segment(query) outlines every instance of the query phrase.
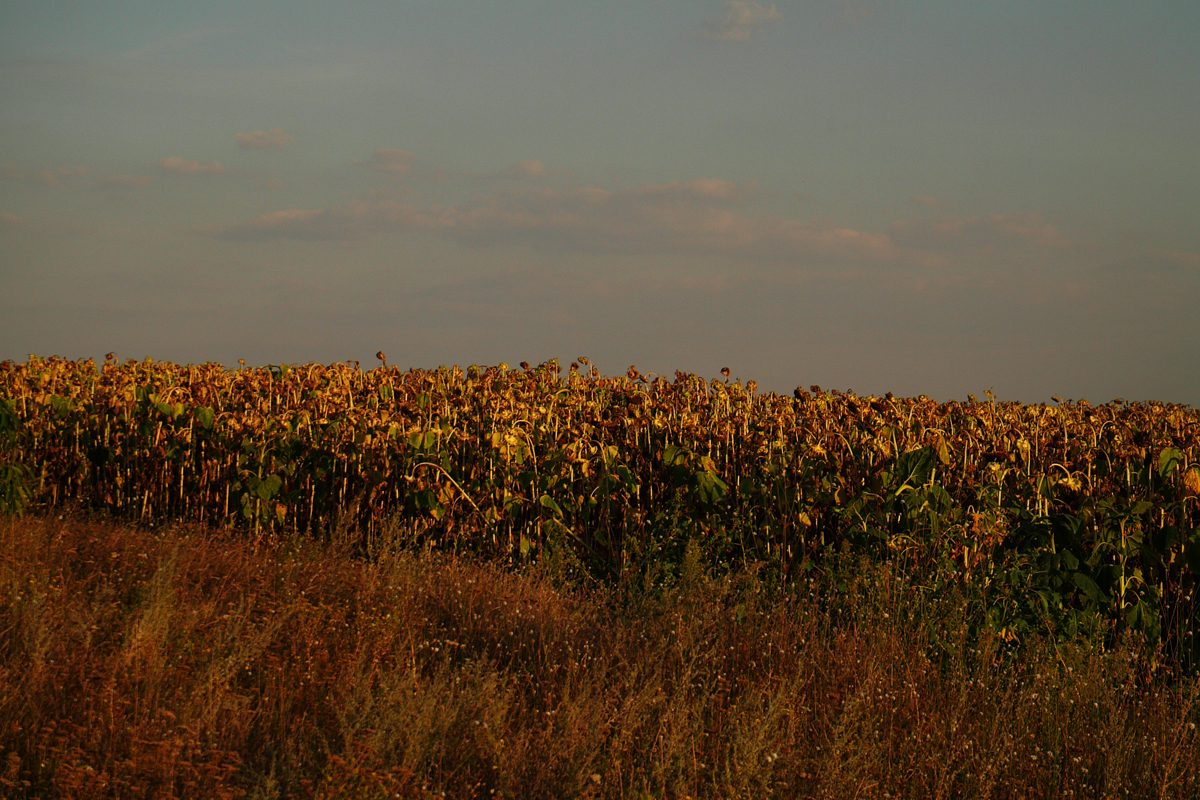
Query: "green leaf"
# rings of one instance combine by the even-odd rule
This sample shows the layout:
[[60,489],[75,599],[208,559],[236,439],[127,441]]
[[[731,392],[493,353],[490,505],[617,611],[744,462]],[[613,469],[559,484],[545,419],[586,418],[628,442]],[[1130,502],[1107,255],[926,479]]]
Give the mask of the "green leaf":
[[1194,528],[1189,537],[1189,541],[1185,547],[1185,559],[1193,576],[1200,576],[1200,526]]
[[551,510],[555,514],[560,517],[563,516],[562,508],[548,495],[543,494],[539,499],[540,505]]
[[663,463],[667,466],[674,466],[683,457],[683,451],[675,445],[667,445],[663,454]]
[[268,501],[278,492],[282,485],[282,479],[278,474],[273,474],[264,479],[260,479],[253,475],[249,476],[248,481],[250,487],[259,498],[264,501]]
[[931,481],[934,467],[935,455],[933,448],[927,447],[907,452],[898,457],[895,470],[895,479],[899,481],[899,485],[894,492],[897,496],[906,488],[913,488],[925,485]]
[[619,465],[616,470],[618,476],[626,488],[632,490],[637,488],[637,483],[631,471],[625,465]]
[[1103,592],[1097,584],[1084,574],[1075,571],[1071,577],[1076,586],[1093,602],[1097,604],[1107,604],[1111,602],[1111,598]]
[[696,495],[701,502],[710,505],[718,505],[726,495],[728,488],[727,484],[715,475],[709,472],[701,472],[696,475]]
[[52,396],[50,399],[50,405],[52,409],[59,418],[64,418],[70,414],[74,407],[74,401],[69,397]]
[[1061,562],[1065,568],[1072,571],[1078,569],[1080,561],[1070,550],[1064,550],[1059,553]]
[[410,445],[415,449],[422,451],[429,451],[435,449],[438,439],[439,431],[434,429],[424,431],[411,434],[408,438]]
[[30,472],[23,465],[18,463],[0,464],[0,515],[21,516],[30,496],[25,484]]
[[22,426],[22,424],[16,412],[16,399],[0,399],[0,436],[7,438],[16,434]]
[[1165,478],[1178,467],[1183,460],[1183,456],[1182,452],[1174,448],[1165,448],[1160,454],[1158,461],[1158,470],[1160,477]]

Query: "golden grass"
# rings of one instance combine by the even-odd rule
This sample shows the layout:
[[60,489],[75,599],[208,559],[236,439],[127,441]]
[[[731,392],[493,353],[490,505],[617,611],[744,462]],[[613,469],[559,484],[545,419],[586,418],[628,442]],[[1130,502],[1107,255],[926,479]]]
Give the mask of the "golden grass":
[[751,569],[726,577],[707,574],[692,551],[674,581],[645,592],[634,584],[576,587],[567,568],[550,557],[523,571],[427,552],[412,552],[383,536],[366,559],[303,539],[273,544],[192,528],[145,530],[69,517],[0,522],[0,796],[8,798],[430,798],[709,798],[1194,797],[1198,794],[1197,679],[1150,674],[1131,648],[1106,652],[1086,642],[1030,639],[1018,654],[988,635],[967,636],[959,598],[924,599],[887,567],[844,560],[787,587],[765,585]]

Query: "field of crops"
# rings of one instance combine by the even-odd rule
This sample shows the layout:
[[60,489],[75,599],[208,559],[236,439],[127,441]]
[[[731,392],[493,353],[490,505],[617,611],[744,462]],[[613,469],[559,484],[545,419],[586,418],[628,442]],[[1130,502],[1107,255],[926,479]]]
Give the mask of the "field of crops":
[[791,397],[759,392],[753,382],[639,374],[605,377],[589,363],[406,370],[349,364],[229,368],[109,359],[102,365],[51,358],[0,363],[0,517],[0,558],[0,794],[6,797],[512,798],[698,798],[1195,797],[1200,777],[1200,678],[1195,593],[1200,566],[1200,413],[1189,407],[1152,403],[948,403],[797,388]]
[[851,552],[896,565],[934,593],[953,586],[984,608],[987,626],[1014,640],[1048,623],[1067,633],[1098,621],[1138,633],[1188,662],[1196,661],[1194,589],[1200,569],[1200,413],[1190,407],[1156,403],[1024,405],[987,399],[939,404],[927,398],[866,397],[811,387],[788,396],[757,392],[756,384],[678,374],[605,377],[583,357],[563,371],[559,364],[430,369],[362,368],[356,363],[249,368],[110,360],[96,363],[31,357],[26,363],[0,363],[0,503],[9,510],[81,507],[144,523],[183,521],[240,528],[257,537],[327,536],[350,529],[366,542],[384,528],[400,526],[422,545],[516,561],[566,554],[598,581],[656,569],[667,580],[691,540],[700,544],[710,564],[734,569],[757,563],[784,581],[817,568],[830,553]]

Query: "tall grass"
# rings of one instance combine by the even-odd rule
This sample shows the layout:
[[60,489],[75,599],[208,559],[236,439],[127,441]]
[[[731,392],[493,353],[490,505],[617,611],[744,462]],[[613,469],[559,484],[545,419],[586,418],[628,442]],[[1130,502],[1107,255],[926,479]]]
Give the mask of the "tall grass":
[[343,545],[357,536],[258,542],[197,528],[137,529],[68,516],[0,522],[0,797],[487,798],[863,798],[1194,797],[1198,794],[1197,678],[1157,673],[1132,645],[1109,649],[1082,639],[1030,636],[1018,652],[968,619],[961,597],[922,591],[889,565],[838,557],[785,586],[763,578],[753,566],[728,574],[709,573],[696,546],[687,549],[674,575],[642,574],[618,584],[591,584],[562,551],[522,570],[407,547],[403,530],[384,532],[362,556]]

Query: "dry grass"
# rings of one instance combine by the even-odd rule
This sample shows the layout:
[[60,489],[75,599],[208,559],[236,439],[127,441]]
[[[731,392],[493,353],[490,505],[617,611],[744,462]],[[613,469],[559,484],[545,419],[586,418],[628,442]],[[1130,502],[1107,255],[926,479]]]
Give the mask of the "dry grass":
[[366,560],[306,541],[270,544],[191,529],[147,531],[69,518],[0,522],[0,797],[549,798],[1195,797],[1198,791],[1197,680],[1148,675],[1131,647],[1106,653],[1083,642],[1032,641],[1015,656],[996,639],[968,637],[957,599],[921,600],[889,569],[849,563],[788,589],[765,586],[751,572],[728,577],[707,575],[693,552],[672,585],[650,593],[623,587],[575,588],[552,558],[522,573],[433,553],[412,553],[383,540]]

